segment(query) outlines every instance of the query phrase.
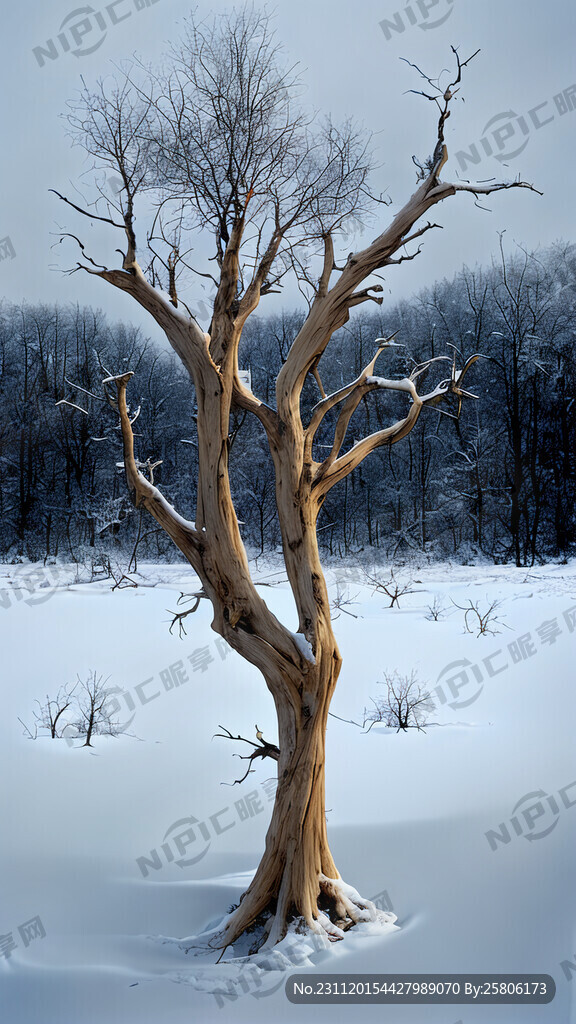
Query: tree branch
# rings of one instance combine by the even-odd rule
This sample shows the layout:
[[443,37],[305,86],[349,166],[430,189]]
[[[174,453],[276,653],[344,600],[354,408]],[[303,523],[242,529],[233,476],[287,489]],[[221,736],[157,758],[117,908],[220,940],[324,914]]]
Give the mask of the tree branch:
[[209,336],[205,334],[195,320],[185,316],[176,309],[147,281],[138,264],[135,262],[130,273],[124,270],[97,270],[81,265],[81,269],[88,273],[101,278],[120,290],[129,294],[149,313],[163,330],[169,342],[188,370],[195,384],[201,381],[212,384],[219,380],[219,371],[210,356],[208,349]]
[[[450,377],[443,380],[428,394],[419,396],[416,390],[416,381],[427,372],[433,363],[444,360],[449,357],[436,357],[416,367],[408,378],[395,381],[366,375],[353,389],[341,411],[336,426],[333,448],[325,461],[317,468],[313,483],[313,489],[319,497],[325,495],[335,484],[348,475],[373,451],[379,447],[392,445],[403,438],[413,429],[424,407],[437,405],[452,393],[458,397],[458,411],[455,418],[459,415],[463,397],[477,397],[462,389],[462,382],[470,367],[480,357],[476,353],[467,360],[462,370],[457,370],[454,358]],[[374,433],[354,444],[344,456],[338,457],[352,415],[364,395],[375,390],[392,390],[408,392],[412,400],[412,404],[406,416],[390,426]]]
[[136,507],[144,506],[181,549],[192,546],[197,549],[201,542],[207,543],[201,532],[196,530],[195,524],[182,518],[166,500],[155,485],[146,479],[139,470],[134,454],[134,437],[126,397],[126,388],[134,372],[130,371],[123,374],[107,378],[103,381],[103,385],[115,383],[117,391],[117,406],[122,433],[124,452],[124,465],[128,486],[134,493],[134,503]]
[[317,295],[322,297],[327,294],[331,275],[334,269],[334,247],[331,233],[327,233],[324,237],[324,258],[322,274],[318,283]]
[[233,736],[229,730],[224,727],[218,726],[225,731],[219,734],[213,734],[217,737],[226,738],[235,741],[239,741],[247,743],[255,748],[251,754],[247,755],[242,755],[236,754],[239,758],[249,760],[249,765],[246,772],[242,778],[234,781],[231,785],[241,784],[253,770],[251,766],[253,761],[258,758],[264,758],[269,757],[278,762],[280,755],[280,750],[277,745],[269,743],[263,739],[262,734],[256,725],[256,735],[260,743],[255,743],[239,735]]
[[[327,413],[336,405],[343,401],[365,382],[367,377],[373,374],[376,362],[380,354],[385,348],[396,347],[393,342],[397,332],[386,338],[376,339],[380,344],[373,358],[362,371],[357,379],[331,395],[325,397],[313,408],[310,422],[305,434],[305,448],[306,456],[310,458],[313,441],[319,427]],[[361,392],[357,401],[359,401],[365,391]]]
[[[372,285],[361,291],[353,293],[349,300],[349,308],[369,300],[373,301],[380,305],[383,303],[383,298],[374,296],[370,294],[370,291],[382,292],[384,288],[380,285]],[[414,257],[403,257],[402,259],[412,258]]]
[[172,633],[174,626],[178,623],[179,635],[181,640],[186,634],[186,630],[184,624],[184,620],[191,614],[196,612],[202,599],[208,599],[208,596],[203,589],[192,594],[185,594],[181,592],[177,602],[178,605],[184,601],[195,601],[192,607],[180,612],[174,612],[168,610],[173,617],[172,621],[169,627],[169,632]]
[[434,154],[421,169],[420,179],[422,183],[394,218],[388,228],[365,249],[350,256],[337,283],[324,295],[317,294],[308,317],[294,342],[277,380],[277,407],[281,418],[289,421],[298,419],[299,396],[306,376],[314,362],[323,354],[334,332],[347,322],[356,287],[378,269],[390,264],[395,253],[407,243],[435,225],[428,225],[413,233],[412,228],[431,207],[458,192],[469,192],[477,196],[512,188],[526,188],[539,194],[532,184],[519,180],[485,184],[449,183],[441,182],[438,176],[448,157],[444,136],[445,124],[450,112],[450,104],[457,92],[463,69],[472,58],[462,62],[453,48],[457,66],[455,77],[446,89],[442,89],[426,76],[434,91],[433,95],[422,93],[427,99],[435,101],[440,110]]
[[49,189],[48,191],[53,193],[62,201],[84,216],[107,223],[119,229],[123,229],[124,225],[113,221],[111,218],[98,215],[93,212],[88,211],[77,205],[54,189]]

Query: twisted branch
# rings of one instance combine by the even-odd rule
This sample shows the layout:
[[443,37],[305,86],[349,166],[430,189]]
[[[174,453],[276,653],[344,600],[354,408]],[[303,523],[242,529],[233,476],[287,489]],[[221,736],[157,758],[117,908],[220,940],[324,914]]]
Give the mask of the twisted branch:
[[241,759],[249,760],[249,765],[246,772],[242,778],[234,781],[231,785],[239,784],[245,780],[249,774],[253,772],[252,763],[254,759],[269,757],[278,762],[280,755],[280,750],[277,745],[269,743],[263,739],[262,735],[257,725],[255,726],[257,739],[261,742],[256,743],[239,735],[235,736],[227,729],[220,725],[220,727],[225,732],[213,735],[219,737],[247,743],[255,748],[251,754],[247,755],[234,754]]

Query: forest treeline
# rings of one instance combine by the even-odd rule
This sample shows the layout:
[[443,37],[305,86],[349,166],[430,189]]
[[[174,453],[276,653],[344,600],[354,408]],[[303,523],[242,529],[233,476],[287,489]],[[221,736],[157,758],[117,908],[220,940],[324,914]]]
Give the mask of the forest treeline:
[[[395,333],[394,344],[380,355],[375,374],[389,378],[403,377],[424,360],[443,356],[417,384],[422,395],[473,353],[481,353],[465,381],[474,398],[465,398],[458,419],[456,403],[425,409],[411,434],[392,448],[381,448],[329,495],[321,514],[319,538],[324,549],[335,557],[379,547],[384,557],[405,557],[412,551],[464,560],[479,557],[522,565],[570,556],[576,543],[576,246],[559,243],[536,253],[500,254],[488,268],[464,269],[451,281],[445,280],[396,305],[360,309],[337,335],[327,364],[318,366],[322,386],[328,394],[356,379],[376,352],[376,339]],[[150,517],[131,506],[122,469],[122,445],[115,415],[104,397],[101,381],[108,375],[133,370],[130,397],[138,459],[149,466],[167,499],[184,515],[194,519],[196,461],[194,388],[175,356],[146,338],[141,330],[124,324],[111,326],[99,310],[0,304],[0,558],[6,561],[33,559],[95,560],[111,553],[157,560],[175,556],[171,543]],[[240,411],[231,417],[229,442],[232,484],[244,539],[253,553],[276,549],[281,542],[275,515],[273,471],[265,437],[257,421]],[[249,320],[241,348],[241,363],[258,397],[273,406],[275,378],[304,317],[295,311]],[[372,392],[363,399],[350,424],[346,446],[404,416],[408,397],[404,392]],[[331,449],[334,421],[327,416],[317,437],[316,458],[320,461]],[[309,376],[302,397],[305,417],[321,396],[317,381]]]

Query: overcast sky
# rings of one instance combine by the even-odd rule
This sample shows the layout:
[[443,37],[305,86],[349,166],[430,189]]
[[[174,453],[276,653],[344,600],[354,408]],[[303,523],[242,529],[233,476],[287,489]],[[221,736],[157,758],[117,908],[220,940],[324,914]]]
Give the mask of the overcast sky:
[[[407,6],[390,0],[331,1],[293,0],[277,4],[276,31],[291,60],[301,62],[309,104],[339,119],[352,116],[376,133],[380,166],[374,186],[390,195],[394,204],[365,234],[350,239],[349,250],[371,240],[416,187],[411,155],[429,156],[435,142],[435,107],[406,90],[421,86],[414,71],[399,59],[404,56],[434,75],[449,64],[451,43],[464,58],[480,47],[481,51],[465,74],[462,93],[447,127],[449,158],[441,177],[510,180],[520,174],[543,192],[543,197],[518,189],[488,198],[489,213],[475,207],[473,197],[459,194],[433,210],[445,230],[428,233],[422,254],[412,262],[391,269],[386,278],[385,305],[456,271],[464,264],[487,263],[498,246],[498,232],[505,230],[510,249],[517,242],[530,249],[563,238],[576,241],[573,178],[576,117],[576,5],[570,0],[412,0]],[[86,163],[82,150],[70,146],[61,116],[83,77],[88,84],[113,71],[112,64],[136,52],[148,60],[160,55],[169,41],[178,38],[180,20],[190,12],[188,0],[100,0],[44,3],[39,0],[23,0],[4,9],[2,38],[3,100],[0,231],[0,295],[16,302],[78,303],[104,309],[111,318],[146,324],[146,319],[129,299],[87,274],[63,275],[77,257],[71,246],[53,248],[61,228],[80,234],[94,260],[109,254],[122,238],[107,246],[100,231],[91,233],[90,222],[66,209],[48,190],[52,187],[75,199]],[[299,303],[297,290],[288,288],[282,300],[270,296],[261,311]],[[216,1],[211,9],[224,10],[233,5]],[[198,11],[207,14],[211,8],[199,3]],[[150,335],[157,336],[157,328],[147,324]]]

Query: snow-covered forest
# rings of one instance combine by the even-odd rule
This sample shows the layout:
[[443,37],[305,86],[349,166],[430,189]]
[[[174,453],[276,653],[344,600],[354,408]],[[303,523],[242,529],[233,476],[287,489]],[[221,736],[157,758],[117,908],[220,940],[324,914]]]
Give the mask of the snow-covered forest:
[[[478,401],[466,401],[457,420],[457,405],[428,410],[404,443],[376,452],[328,496],[319,523],[319,538],[326,555],[344,556],[372,548],[401,560],[416,553],[467,560],[475,557],[522,566],[569,556],[574,551],[576,475],[576,248],[566,242],[533,254],[503,243],[491,267],[465,268],[451,281],[444,280],[395,306],[360,312],[335,337],[332,357],[323,369],[325,387],[332,392],[362,370],[379,336],[398,332],[381,365],[388,378],[401,377],[427,358],[481,355],[466,383]],[[173,546],[160,528],[131,505],[121,469],[122,445],[115,417],[103,397],[100,381],[108,374],[133,369],[133,402],[141,408],[135,429],[138,458],[156,463],[155,477],[174,506],[193,516],[196,481],[193,384],[175,357],[129,325],[111,325],[101,311],[3,303],[0,320],[0,555],[4,561],[47,559],[102,565],[113,554],[129,560],[173,558]],[[254,418],[238,411],[231,422],[230,462],[233,491],[245,541],[254,554],[276,550],[280,540],[275,512],[273,471],[265,435]],[[248,321],[239,360],[250,374],[253,390],[265,403],[272,403],[276,376],[304,316],[289,311]],[[385,392],[377,402],[361,402],[349,428],[346,445],[390,423],[402,406],[402,396]],[[320,397],[311,377],[305,387],[303,408],[310,410]],[[327,440],[333,427],[329,416],[322,425]]]

